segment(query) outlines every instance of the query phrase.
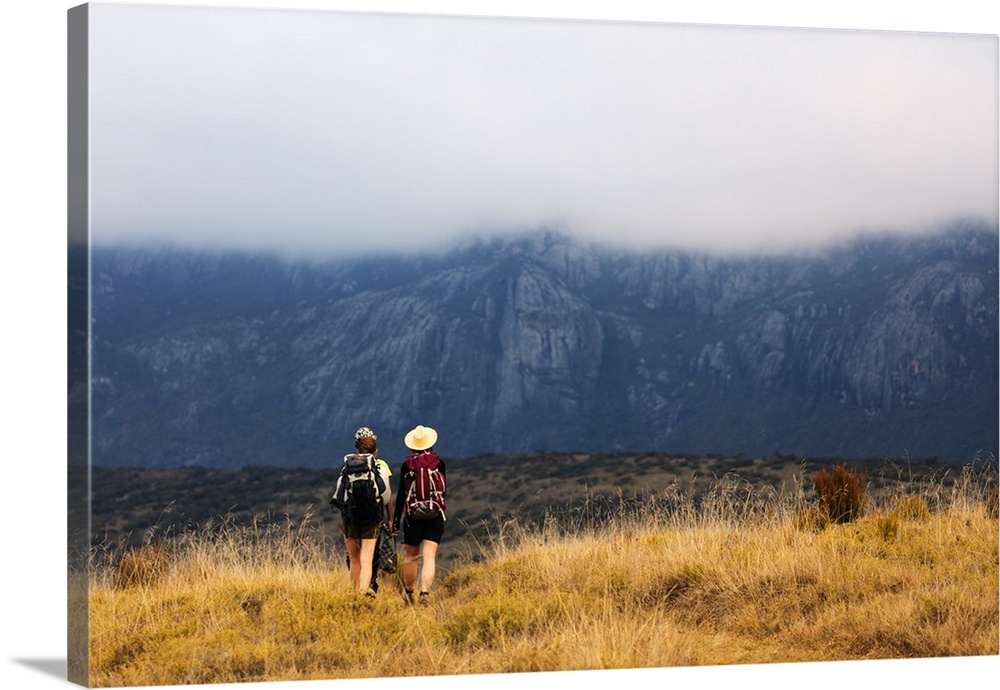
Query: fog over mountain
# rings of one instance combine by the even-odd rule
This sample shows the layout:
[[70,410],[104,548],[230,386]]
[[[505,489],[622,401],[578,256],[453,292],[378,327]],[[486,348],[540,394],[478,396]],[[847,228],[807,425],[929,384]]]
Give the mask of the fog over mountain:
[[442,435],[438,450],[450,457],[543,450],[638,451],[851,457],[918,457],[958,463],[996,454],[998,430],[997,227],[959,222],[947,232],[917,237],[868,237],[809,255],[722,256],[684,251],[637,252],[586,244],[551,230],[468,241],[446,252],[335,261],[294,261],[260,253],[217,253],[172,249],[100,248],[91,257],[93,463],[101,465],[322,466],[349,449],[357,425],[376,428],[384,455],[399,458],[404,433],[418,423],[434,425]]
[[89,85],[91,240],[98,246],[174,244],[194,249],[280,252],[301,258],[440,250],[474,233],[555,227],[583,241],[613,242],[634,250],[748,251],[822,248],[868,231],[922,232],[961,216],[998,220],[997,37],[989,35],[674,24],[662,22],[574,20],[97,3],[90,7]]

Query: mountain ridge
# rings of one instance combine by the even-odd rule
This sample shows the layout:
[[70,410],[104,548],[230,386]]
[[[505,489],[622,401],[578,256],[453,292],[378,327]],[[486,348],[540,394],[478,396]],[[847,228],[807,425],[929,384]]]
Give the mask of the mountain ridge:
[[963,223],[948,233],[914,238],[868,237],[817,254],[734,258],[672,251],[640,253],[585,245],[553,231],[475,240],[439,254],[303,262],[251,254],[95,248],[92,259],[93,463],[108,465],[171,466],[322,465],[345,447],[357,425],[372,425],[395,453],[405,432],[419,422],[440,428],[442,452],[455,456],[547,450],[769,453],[855,457],[906,455],[964,462],[977,454],[997,454],[997,229]]

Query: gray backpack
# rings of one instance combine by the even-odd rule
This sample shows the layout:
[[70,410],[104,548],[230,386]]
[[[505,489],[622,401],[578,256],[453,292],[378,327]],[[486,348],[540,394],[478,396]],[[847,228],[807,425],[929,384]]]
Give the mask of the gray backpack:
[[370,454],[349,454],[344,457],[344,463],[330,502],[335,509],[339,509],[347,523],[354,525],[379,525],[382,521],[383,506],[382,497],[386,489],[382,476],[377,467],[374,456]]

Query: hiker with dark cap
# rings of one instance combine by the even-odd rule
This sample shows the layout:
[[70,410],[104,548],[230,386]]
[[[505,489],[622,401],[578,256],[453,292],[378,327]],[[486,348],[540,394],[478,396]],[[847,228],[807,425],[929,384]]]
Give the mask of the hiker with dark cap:
[[419,425],[405,435],[404,443],[412,451],[401,465],[395,505],[395,526],[402,527],[404,550],[403,575],[406,603],[414,603],[414,588],[419,585],[417,602],[424,605],[429,603],[429,592],[435,576],[437,550],[443,535],[445,522],[445,489],[446,485],[445,464],[433,450],[438,438],[437,431],[430,427]]
[[377,574],[373,561],[383,522],[387,520],[388,532],[393,534],[394,502],[389,478],[391,474],[387,463],[377,457],[377,438],[370,428],[362,427],[355,432],[355,443],[356,453],[346,455],[331,503],[341,511],[343,530],[352,587],[373,597],[378,589]]

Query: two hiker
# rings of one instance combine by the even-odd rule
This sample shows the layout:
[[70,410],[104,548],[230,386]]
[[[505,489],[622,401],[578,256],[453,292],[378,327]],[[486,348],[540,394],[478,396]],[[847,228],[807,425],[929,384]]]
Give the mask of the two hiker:
[[[334,507],[340,509],[353,587],[369,596],[374,596],[378,588],[375,555],[379,540],[395,537],[402,526],[404,549],[403,579],[406,602],[426,604],[435,575],[437,549],[443,535],[445,518],[445,464],[433,450],[438,436],[432,427],[418,426],[405,435],[404,443],[411,452],[401,465],[395,497],[389,482],[391,472],[387,464],[377,456],[377,437],[368,427],[361,427],[355,434],[356,453],[346,456],[331,502]],[[414,594],[417,584],[419,588],[415,601]]]

